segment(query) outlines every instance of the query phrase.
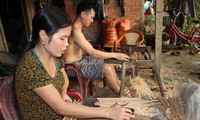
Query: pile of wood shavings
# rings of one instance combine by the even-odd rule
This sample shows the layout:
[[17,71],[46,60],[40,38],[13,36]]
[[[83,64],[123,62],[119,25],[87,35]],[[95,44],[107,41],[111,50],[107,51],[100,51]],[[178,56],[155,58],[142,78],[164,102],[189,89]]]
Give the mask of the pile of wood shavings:
[[127,79],[126,86],[128,86],[128,88],[125,88],[125,93],[126,97],[130,97],[129,94],[130,93],[131,95],[131,91],[132,93],[135,89],[135,97],[141,98],[147,100],[151,100],[155,98],[153,93],[147,84],[144,79],[138,76],[139,77],[130,78],[128,81]]

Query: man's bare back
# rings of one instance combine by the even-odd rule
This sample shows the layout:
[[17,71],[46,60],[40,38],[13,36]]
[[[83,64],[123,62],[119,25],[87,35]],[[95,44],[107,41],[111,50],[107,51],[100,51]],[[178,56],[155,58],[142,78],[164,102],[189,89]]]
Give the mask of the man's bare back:
[[83,52],[84,53],[82,49],[81,49],[79,45],[81,43],[77,42],[77,37],[76,39],[77,34],[79,37],[80,35],[83,36],[82,34],[83,34],[80,28],[74,24],[73,27],[71,35],[69,39],[69,45],[66,51],[65,56],[65,62],[68,63],[74,63],[81,60],[83,56]]
[[66,51],[65,56],[65,62],[68,63],[74,63],[82,59],[82,51],[78,45],[73,41],[72,37],[70,37],[69,40],[69,46]]

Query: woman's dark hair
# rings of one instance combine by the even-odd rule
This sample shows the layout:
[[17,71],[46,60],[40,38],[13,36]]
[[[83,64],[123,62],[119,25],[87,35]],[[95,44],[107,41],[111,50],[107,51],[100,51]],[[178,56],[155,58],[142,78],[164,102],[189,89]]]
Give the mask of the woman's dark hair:
[[82,0],[78,5],[76,9],[76,16],[80,15],[81,13],[81,12],[89,10],[94,9],[95,2],[93,1],[95,0],[86,0],[88,1]]
[[48,6],[38,10],[38,11],[35,15],[32,21],[32,36],[26,49],[25,48],[25,52],[34,47],[39,41],[39,32],[40,30],[44,30],[47,34],[48,36],[52,36],[54,34],[60,29],[72,25],[72,23],[68,15],[60,9],[54,6]]

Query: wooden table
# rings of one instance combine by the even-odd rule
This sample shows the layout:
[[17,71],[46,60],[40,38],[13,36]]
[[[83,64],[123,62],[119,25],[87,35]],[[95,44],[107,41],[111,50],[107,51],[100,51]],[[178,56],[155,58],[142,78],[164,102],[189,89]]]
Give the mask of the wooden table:
[[[83,105],[89,106],[92,107],[99,107],[94,104],[100,102],[106,103],[105,102],[110,104],[111,102],[111,106],[112,105],[116,103],[115,101],[127,101],[131,104],[127,105],[127,108],[130,108],[133,112],[134,114],[134,110],[135,108],[140,106],[143,105],[147,107],[148,107],[148,104],[152,107],[156,105],[156,102],[143,100],[138,98],[99,98],[90,97],[86,97],[84,100]],[[137,117],[133,120],[151,120],[151,118],[147,116],[139,115],[134,115]],[[109,120],[105,118],[91,118],[93,119],[88,119],[91,120]],[[130,105],[132,106],[132,105],[136,107],[134,108],[130,107]],[[79,119],[82,120],[89,120],[87,119]],[[136,101],[135,103],[137,104],[134,104],[134,102],[135,100]],[[101,99],[104,99],[103,102]],[[98,101],[99,99],[101,100],[99,101]]]
[[121,74],[120,78],[121,82],[120,91],[120,97],[123,97],[124,95],[125,81],[125,74],[128,69],[130,70],[131,69],[133,73],[132,73],[133,75],[135,71],[134,70],[133,62],[136,60],[132,59],[128,60],[130,61],[122,61],[115,59],[105,59],[104,61],[105,63],[114,64],[118,64],[122,65]]
[[[152,69],[152,71],[156,78],[159,86],[160,90],[162,96],[166,96],[164,94],[163,86],[161,81],[160,74],[158,72],[156,67],[155,66],[154,59],[151,58],[151,53],[150,55],[151,47],[152,46],[144,46],[128,45],[121,45],[121,50],[126,52],[126,54],[127,52],[130,57],[133,52],[139,52],[143,54],[141,55],[143,55],[145,59],[142,60],[138,59],[140,60],[135,60],[133,63],[134,66],[136,66],[136,68],[143,68]],[[134,59],[133,57],[132,59]]]
[[[121,45],[120,50],[128,54],[131,58],[129,61],[121,61],[114,59],[105,59],[104,61],[105,63],[114,64],[118,64],[122,65],[121,74],[121,78],[120,76],[121,81],[120,92],[120,97],[122,97],[124,96],[125,80],[125,72],[129,69],[131,68],[133,73],[134,74],[136,70],[137,73],[137,69],[141,68],[152,69],[152,71],[156,78],[160,89],[161,95],[164,96],[164,91],[160,76],[158,72],[157,71],[157,67],[156,69],[154,61],[151,57],[151,53],[150,55],[151,50],[151,46],[145,46],[127,45]],[[131,54],[134,52],[141,52],[145,59],[141,60],[137,60],[137,58],[133,58],[133,56]],[[132,76],[134,77],[134,75]]]

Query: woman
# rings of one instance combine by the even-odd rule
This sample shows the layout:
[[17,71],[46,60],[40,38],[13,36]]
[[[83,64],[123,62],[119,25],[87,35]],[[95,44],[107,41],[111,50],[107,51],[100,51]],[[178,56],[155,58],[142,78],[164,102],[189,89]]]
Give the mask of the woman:
[[127,120],[133,117],[131,110],[121,106],[128,104],[125,102],[120,105],[114,105],[113,107],[107,108],[89,107],[73,103],[69,96],[66,94],[69,83],[68,78],[64,69],[64,60],[61,56],[63,55],[67,48],[68,44],[68,39],[71,33],[72,26],[69,17],[63,12],[59,9],[54,7],[45,7],[37,12],[34,17],[32,23],[32,39],[30,43],[30,48],[23,56],[19,62],[16,71],[16,93],[19,107],[22,119],[28,120],[32,119],[37,120],[50,120],[61,119],[65,116],[69,116],[79,118],[107,118],[115,120]]

